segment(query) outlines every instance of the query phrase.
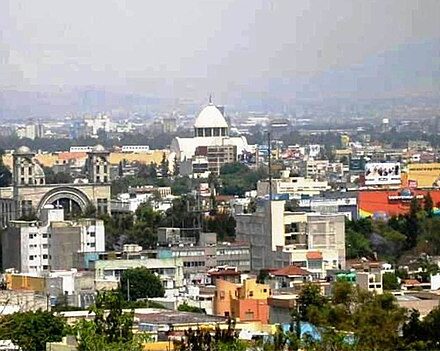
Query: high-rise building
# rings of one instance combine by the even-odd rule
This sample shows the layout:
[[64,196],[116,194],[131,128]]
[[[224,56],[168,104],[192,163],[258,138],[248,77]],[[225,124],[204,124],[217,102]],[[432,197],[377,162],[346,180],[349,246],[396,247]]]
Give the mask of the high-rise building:
[[51,206],[46,206],[41,212],[40,220],[14,220],[10,222],[9,226],[3,233],[1,238],[2,246],[2,262],[5,269],[13,268],[22,273],[34,272],[38,273],[46,271],[59,269],[68,270],[76,267],[76,254],[85,253],[96,253],[105,251],[105,234],[103,221],[96,219],[80,219],[76,221],[64,221],[64,209]]

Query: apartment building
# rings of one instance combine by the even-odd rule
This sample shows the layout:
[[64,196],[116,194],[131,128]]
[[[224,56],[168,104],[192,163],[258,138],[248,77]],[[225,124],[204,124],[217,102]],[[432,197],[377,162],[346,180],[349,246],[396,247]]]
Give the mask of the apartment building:
[[293,263],[309,271],[316,278],[324,278],[326,270],[345,267],[345,216],[341,214],[325,214],[310,212],[291,212],[285,211],[285,201],[266,201],[258,206],[256,213],[246,214],[236,214],[236,231],[237,240],[250,243],[251,251],[251,271],[258,271],[265,268],[281,268]]
[[13,268],[22,273],[37,272],[37,273],[56,269],[70,269],[75,267],[76,254],[85,253],[96,253],[105,251],[105,233],[103,221],[96,219],[82,219],[75,221],[64,221],[64,210],[48,205],[41,212],[40,220],[11,220],[9,227],[3,232],[1,240],[2,244],[2,261],[4,269]]

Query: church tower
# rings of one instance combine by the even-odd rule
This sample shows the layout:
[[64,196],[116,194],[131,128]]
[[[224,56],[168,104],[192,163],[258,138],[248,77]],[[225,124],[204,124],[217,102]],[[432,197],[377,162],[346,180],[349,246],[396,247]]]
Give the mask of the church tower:
[[22,146],[13,153],[13,184],[16,186],[23,186],[28,185],[32,186],[37,185],[45,185],[45,177],[44,172],[41,166],[34,160],[35,154],[27,146]]
[[108,158],[109,158],[109,152],[101,145],[97,145],[92,151],[88,153],[87,167],[89,182],[94,183],[110,183],[110,170]]

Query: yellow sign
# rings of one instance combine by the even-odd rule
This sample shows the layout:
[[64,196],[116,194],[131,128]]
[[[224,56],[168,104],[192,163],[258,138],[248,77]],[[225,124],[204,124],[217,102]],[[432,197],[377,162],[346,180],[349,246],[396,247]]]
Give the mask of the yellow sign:
[[407,180],[408,183],[413,182],[419,188],[430,188],[440,186],[440,163],[414,163],[408,165]]

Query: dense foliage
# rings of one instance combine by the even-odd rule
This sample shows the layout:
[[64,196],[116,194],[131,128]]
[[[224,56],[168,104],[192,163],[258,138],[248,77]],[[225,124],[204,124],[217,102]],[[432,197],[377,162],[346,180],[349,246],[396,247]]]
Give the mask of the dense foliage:
[[397,262],[404,254],[409,253],[417,256],[423,253],[433,256],[440,254],[440,218],[432,216],[432,200],[428,194],[424,202],[416,199],[412,200],[408,214],[390,218],[388,221],[378,220],[373,220],[370,218],[363,218],[356,221],[346,221],[346,249],[348,258],[372,257],[375,252],[378,256],[391,262]]
[[220,179],[221,185],[219,190],[221,194],[228,195],[233,195],[244,196],[246,191],[255,190],[258,181],[267,177],[267,172],[264,168],[260,168],[256,170],[253,170],[246,166],[242,164],[238,163],[234,163],[230,164],[227,164],[222,167],[220,171]]
[[124,301],[122,295],[118,292],[104,292],[97,295],[95,305],[90,309],[95,315],[94,320],[80,320],[75,326],[74,330],[77,336],[78,348],[79,351],[139,351],[143,350],[143,342],[147,340],[144,335],[140,334],[134,335],[132,330],[134,317],[133,312],[124,312],[122,311]]
[[62,337],[66,335],[68,328],[63,318],[56,316],[49,312],[39,310],[27,312],[19,312],[9,315],[1,317],[0,322],[0,340],[10,340],[24,351],[37,351],[46,350],[46,342],[54,342],[61,341]]
[[159,297],[163,297],[165,292],[163,285],[159,277],[145,267],[139,267],[137,268],[128,269],[123,272],[120,283],[120,288],[122,296],[129,301],[134,301],[141,299]]

